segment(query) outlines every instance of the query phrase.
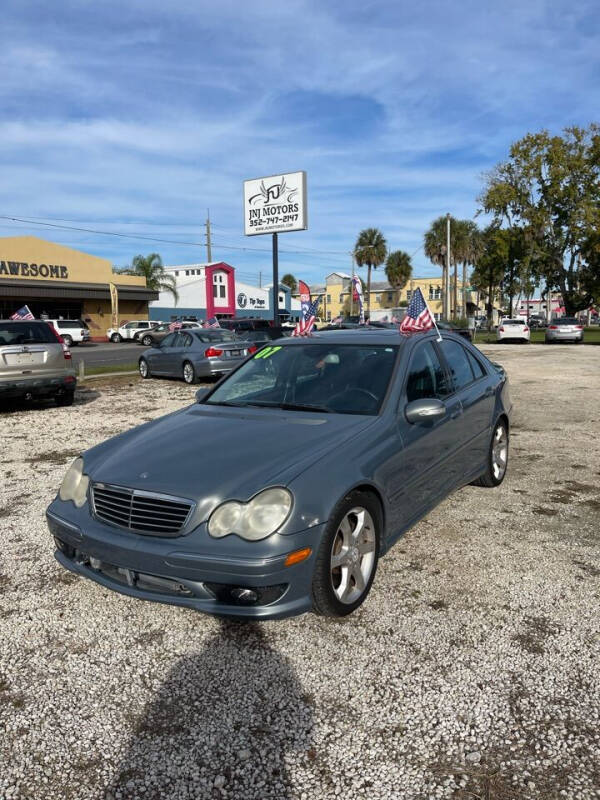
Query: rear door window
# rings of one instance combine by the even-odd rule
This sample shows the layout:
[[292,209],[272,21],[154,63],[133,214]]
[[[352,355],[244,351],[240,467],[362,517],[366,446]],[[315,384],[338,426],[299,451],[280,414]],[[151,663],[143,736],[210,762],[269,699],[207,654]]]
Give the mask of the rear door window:
[[449,394],[447,383],[446,374],[441,364],[437,354],[431,343],[428,342],[419,346],[413,355],[409,369],[406,388],[407,399],[409,403],[414,400],[430,398],[441,398]]
[[484,368],[478,359],[468,350],[466,350],[467,356],[472,370],[476,380],[483,376],[487,373]]
[[465,349],[458,342],[444,339],[440,345],[450,371],[454,391],[457,391],[473,382],[474,376]]

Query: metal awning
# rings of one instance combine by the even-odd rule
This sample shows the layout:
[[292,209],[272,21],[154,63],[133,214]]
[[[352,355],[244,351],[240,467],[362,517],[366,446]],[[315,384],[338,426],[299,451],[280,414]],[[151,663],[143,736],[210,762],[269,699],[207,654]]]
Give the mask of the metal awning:
[[[27,298],[33,299],[46,298],[85,300],[110,300],[109,284],[84,283],[28,280],[12,280],[0,279],[0,297]],[[119,300],[150,301],[157,300],[159,296],[158,292],[151,290],[146,287],[116,284],[118,292]]]

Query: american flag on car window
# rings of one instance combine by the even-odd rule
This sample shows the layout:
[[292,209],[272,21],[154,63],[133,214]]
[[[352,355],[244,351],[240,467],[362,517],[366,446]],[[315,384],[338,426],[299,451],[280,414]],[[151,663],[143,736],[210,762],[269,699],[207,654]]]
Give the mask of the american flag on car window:
[[11,315],[10,319],[15,320],[34,320],[35,318],[27,305],[25,305]]
[[183,324],[179,321],[174,321],[169,324],[169,331],[175,331],[181,329],[182,325]]
[[204,322],[202,325],[203,328],[219,328],[220,326],[218,319],[216,317],[212,317]]
[[306,317],[298,322],[292,333],[292,336],[309,336],[314,326],[319,304],[321,299],[319,295],[308,307]]
[[417,288],[413,293],[411,300],[407,309],[406,314],[401,323],[399,329],[403,333],[408,333],[423,332],[429,330],[435,326],[435,322],[424,298],[421,289]]

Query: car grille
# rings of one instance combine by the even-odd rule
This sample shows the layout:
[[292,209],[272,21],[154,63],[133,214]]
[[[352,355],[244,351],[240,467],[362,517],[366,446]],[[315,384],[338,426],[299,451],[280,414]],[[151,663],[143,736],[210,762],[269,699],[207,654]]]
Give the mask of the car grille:
[[94,513],[97,518],[123,528],[151,535],[175,535],[183,529],[191,514],[194,504],[185,499],[117,486],[102,484],[94,484],[92,488],[92,498]]

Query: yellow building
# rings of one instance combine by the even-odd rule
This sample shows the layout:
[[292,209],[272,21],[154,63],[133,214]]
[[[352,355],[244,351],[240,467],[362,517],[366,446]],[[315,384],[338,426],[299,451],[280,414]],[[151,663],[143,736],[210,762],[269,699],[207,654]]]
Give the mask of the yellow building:
[[147,289],[144,277],[113,273],[111,261],[32,236],[0,238],[0,318],[6,318],[26,304],[37,319],[46,314],[50,318],[83,319],[89,327],[92,338],[102,339],[112,322],[110,284],[117,286],[119,324],[131,319],[148,319],[148,301],[158,299],[158,293]]
[[[374,270],[372,274],[370,312],[389,312],[390,318],[393,310],[408,304],[415,289],[420,288],[437,322],[442,316],[442,277],[413,278],[400,290],[394,288],[386,281],[379,281],[372,279],[377,276]],[[349,312],[349,301],[351,289],[351,275],[341,272],[334,272],[327,275],[325,284],[311,286],[311,297],[321,296],[321,320],[329,321],[339,316],[347,316]],[[462,317],[462,282],[458,281],[458,312]],[[466,302],[473,305],[476,300],[473,292],[467,292]],[[355,302],[352,309],[355,316],[359,313]],[[365,311],[367,303],[366,281],[365,283]]]

